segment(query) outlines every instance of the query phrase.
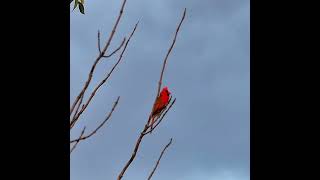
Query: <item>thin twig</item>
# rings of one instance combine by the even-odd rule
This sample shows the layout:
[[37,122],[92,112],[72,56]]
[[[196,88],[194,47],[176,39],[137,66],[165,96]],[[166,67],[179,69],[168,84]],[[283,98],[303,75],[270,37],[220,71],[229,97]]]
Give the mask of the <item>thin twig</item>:
[[176,30],[174,38],[170,47],[166,55],[165,59],[163,63],[163,67],[162,68],[160,77],[159,82],[157,93],[157,95],[158,97],[160,92],[162,81],[163,76],[166,65],[169,55],[171,52],[173,48],[176,41],[177,36],[181,25],[185,17],[186,12],[186,8],[185,7],[184,12],[182,18]]
[[85,136],[82,137],[82,136],[77,139],[73,140],[70,141],[70,143],[78,142],[82,140],[84,140],[90,137],[96,133],[110,118],[117,105],[120,98],[120,95],[115,102],[111,110],[105,120],[93,131],[89,134]]
[[110,76],[121,60],[126,49],[128,44],[136,29],[138,25],[139,21],[135,24],[135,26],[128,39],[118,59],[118,60],[106,77],[98,84],[91,94],[88,100],[87,101],[76,116],[75,117],[73,121],[73,125],[78,120],[80,116],[84,111],[87,107],[91,101],[95,94],[102,85],[107,81]]
[[100,31],[98,29],[98,44],[99,56],[101,54],[101,50],[100,39]]
[[118,48],[113,51],[110,55],[106,55],[105,57],[105,55],[102,57],[107,58],[108,58],[112,56],[114,54],[119,50],[120,50],[126,40],[126,38],[124,38],[122,42]]
[[[126,2],[126,0],[123,0],[123,2],[117,18],[116,23],[115,23],[105,46],[102,51],[96,59],[89,73],[88,78],[83,88],[75,100],[72,106],[71,107],[70,112],[70,116],[74,110],[75,107],[79,101],[82,95],[84,94],[88,87],[92,79],[93,73],[95,69],[96,66],[101,59],[104,55],[108,48],[112,40],[115,33],[120,20],[122,16],[123,12]],[[71,122],[71,125],[75,123],[73,122]],[[70,128],[71,130],[71,127]]]
[[[73,117],[72,118],[72,124],[70,125],[71,129],[75,124],[76,120],[74,119],[78,118],[78,113],[80,105],[81,106],[84,96],[84,95],[83,93],[81,99],[80,97],[80,102],[79,102]],[[115,50],[109,55],[107,56],[103,56],[104,58],[108,58],[115,54],[118,50],[120,50],[122,46],[123,46],[126,39],[125,37],[119,47]],[[99,41],[98,45],[100,42],[100,34],[98,30],[98,43]],[[84,108],[85,104],[84,105],[83,103],[82,108]],[[100,49],[99,50],[100,52]]]
[[156,163],[156,164],[148,178],[148,180],[150,180],[152,177],[159,164],[160,161],[166,149],[170,146],[172,142],[172,137],[169,142],[164,148],[161,153],[161,154]]
[[139,137],[137,141],[133,152],[130,158],[120,173],[117,179],[117,180],[121,180],[125,172],[130,165],[133,161],[136,156],[137,153],[141,142],[145,134],[145,132],[148,128],[148,127],[146,124],[145,127],[142,132],[141,132]]
[[[156,103],[156,101],[159,95],[162,83],[163,76],[167,61],[170,54],[173,48],[176,41],[177,36],[180,29],[182,23],[185,17],[186,13],[186,9],[185,7],[183,14],[183,15],[179,24],[177,28],[175,33],[174,38],[170,47],[168,50],[168,51],[163,62],[162,71],[161,69],[160,78],[158,83],[158,87],[155,100],[152,108],[153,109]],[[151,113],[150,112],[148,123],[150,122],[152,114],[152,110]]]
[[[118,176],[117,180],[121,180],[124,174],[128,168],[135,158],[142,140],[144,136],[145,136],[147,131],[150,126],[149,127],[149,123],[152,113],[152,109],[151,112],[149,116],[149,118],[138,138],[136,143],[132,154],[130,158],[127,162],[122,170]],[[164,61],[160,77],[158,91],[156,95],[155,101],[153,106],[155,106],[156,100],[159,95],[160,90],[161,86],[162,78],[164,71],[167,59],[172,49],[176,39],[177,34],[179,31],[181,25],[185,17],[186,11],[186,9],[184,9],[183,17],[182,18],[180,22],[176,31],[174,39],[172,44],[168,52]],[[174,103],[173,101],[172,105]],[[170,105],[169,109],[171,107]]]
[[115,32],[116,32],[116,29],[120,21],[121,17],[123,13],[124,8],[126,3],[126,0],[124,0],[122,4],[121,9],[120,9],[118,17],[112,31],[111,32],[111,33],[107,42],[107,43],[102,52],[103,54],[104,56],[104,54],[108,48],[110,44]]
[[[75,144],[73,146],[70,151],[70,155],[72,152],[76,147],[80,140],[77,140]],[[83,135],[85,131],[86,127],[84,127],[78,139],[82,139],[81,138]]]
[[76,111],[74,113],[73,117],[71,118],[70,129],[72,129],[76,122],[76,118],[78,115],[78,113],[80,109],[81,103],[82,105],[81,109],[83,109],[84,105],[85,104],[82,104],[84,98],[84,94],[82,94],[82,97],[81,95],[80,100],[78,104],[77,105]]
[[84,97],[84,95],[83,93],[78,104],[77,105],[76,111],[74,113],[73,117],[71,118],[71,122],[72,122],[70,126],[72,128],[74,126],[75,122],[74,120],[79,111],[81,105]]

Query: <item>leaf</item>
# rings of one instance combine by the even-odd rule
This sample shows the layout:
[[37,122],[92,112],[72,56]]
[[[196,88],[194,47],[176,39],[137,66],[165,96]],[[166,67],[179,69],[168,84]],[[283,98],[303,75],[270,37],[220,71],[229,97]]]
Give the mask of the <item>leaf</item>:
[[74,6],[73,10],[77,7],[78,3],[78,0],[74,0]]
[[82,3],[79,3],[79,9],[82,14],[86,14],[84,12],[84,7]]
[[84,0],[80,0],[80,3],[83,4],[84,4]]

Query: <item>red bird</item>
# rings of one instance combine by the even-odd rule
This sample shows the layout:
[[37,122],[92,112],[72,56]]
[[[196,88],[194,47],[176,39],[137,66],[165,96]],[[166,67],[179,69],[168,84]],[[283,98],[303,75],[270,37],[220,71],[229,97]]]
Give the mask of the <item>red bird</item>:
[[157,118],[166,107],[167,106],[169,102],[170,96],[171,93],[169,92],[168,87],[164,87],[161,92],[157,99],[152,111],[151,120],[151,130],[153,129],[152,126],[154,122],[155,118]]

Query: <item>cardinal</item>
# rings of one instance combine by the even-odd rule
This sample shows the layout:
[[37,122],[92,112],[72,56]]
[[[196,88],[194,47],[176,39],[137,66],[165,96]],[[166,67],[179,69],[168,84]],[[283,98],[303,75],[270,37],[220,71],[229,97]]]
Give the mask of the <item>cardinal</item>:
[[168,87],[164,87],[161,92],[157,99],[152,111],[151,120],[151,132],[153,128],[153,126],[152,128],[155,119],[160,115],[161,115],[161,112],[165,109],[169,102],[170,96],[171,93],[169,92]]

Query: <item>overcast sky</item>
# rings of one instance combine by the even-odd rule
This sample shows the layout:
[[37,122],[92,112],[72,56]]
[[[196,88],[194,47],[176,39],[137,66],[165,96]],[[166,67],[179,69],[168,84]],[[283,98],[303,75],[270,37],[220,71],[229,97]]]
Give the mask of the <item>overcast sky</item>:
[[[140,132],[146,121],[152,107],[163,60],[172,40],[176,27],[186,6],[187,10],[186,18],[183,23],[174,48],[169,58],[163,81],[177,100],[165,119],[151,135],[145,137],[135,160],[128,169],[123,180],[142,180],[147,178],[153,167],[163,147],[173,138],[173,142],[164,155],[156,172],[153,177],[154,180],[249,180],[250,155],[250,124],[249,108],[250,46],[250,7],[249,0],[127,0],[123,16],[110,49],[114,49],[121,41],[124,36],[128,36],[137,21],[141,21],[125,52],[123,59],[112,75],[107,84],[103,86],[94,98],[92,102],[71,134],[72,139],[79,134],[85,124],[88,131],[94,129],[105,117],[110,110],[117,97],[121,96],[119,103],[110,120],[96,135],[81,143],[71,155],[71,180],[111,180],[116,178],[130,156]],[[85,15],[80,14],[78,10],[71,13],[71,37],[70,41],[71,55],[71,85],[70,93],[72,102],[82,87],[92,64],[97,55],[97,31],[101,30],[101,40],[105,41],[111,30],[123,0],[87,0],[85,4]],[[117,55],[99,64],[93,78],[92,85],[97,84],[110,69],[115,62]]]

